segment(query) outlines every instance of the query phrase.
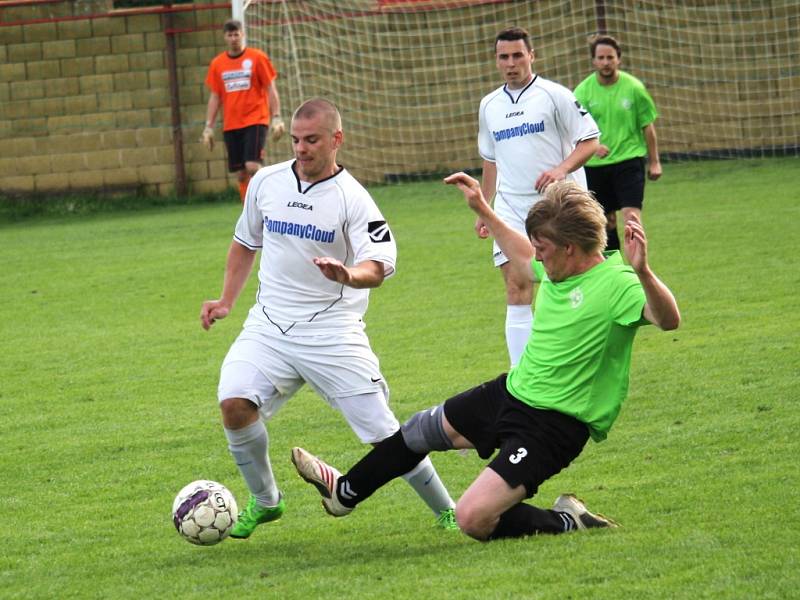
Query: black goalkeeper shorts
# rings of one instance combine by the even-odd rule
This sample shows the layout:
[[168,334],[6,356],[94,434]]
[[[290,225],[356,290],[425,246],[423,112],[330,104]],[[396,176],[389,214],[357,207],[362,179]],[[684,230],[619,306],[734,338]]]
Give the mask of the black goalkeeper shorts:
[[246,162],[257,162],[263,164],[264,156],[264,149],[267,135],[268,127],[264,125],[254,125],[238,129],[225,131],[223,135],[227,151],[229,172],[236,172],[244,170]]

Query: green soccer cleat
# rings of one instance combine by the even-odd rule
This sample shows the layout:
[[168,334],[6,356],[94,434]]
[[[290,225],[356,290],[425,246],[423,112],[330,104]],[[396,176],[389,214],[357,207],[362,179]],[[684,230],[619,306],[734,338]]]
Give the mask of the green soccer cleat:
[[285,503],[282,494],[277,505],[273,507],[263,507],[258,505],[255,496],[251,495],[246,508],[239,513],[237,521],[231,530],[230,537],[240,539],[245,539],[249,537],[258,525],[264,523],[280,519],[285,511]]
[[451,531],[459,531],[459,527],[456,520],[454,509],[450,508],[442,511],[435,521],[435,526],[444,530]]

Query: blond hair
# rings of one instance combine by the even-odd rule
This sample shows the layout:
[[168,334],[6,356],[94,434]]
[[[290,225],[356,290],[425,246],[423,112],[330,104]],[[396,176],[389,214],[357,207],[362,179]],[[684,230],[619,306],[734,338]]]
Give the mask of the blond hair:
[[560,181],[550,184],[546,189],[542,199],[532,206],[527,216],[525,225],[527,234],[531,239],[544,237],[561,246],[571,244],[581,248],[586,254],[594,254],[602,251],[606,245],[606,218],[602,207],[590,192],[583,189],[574,182]]

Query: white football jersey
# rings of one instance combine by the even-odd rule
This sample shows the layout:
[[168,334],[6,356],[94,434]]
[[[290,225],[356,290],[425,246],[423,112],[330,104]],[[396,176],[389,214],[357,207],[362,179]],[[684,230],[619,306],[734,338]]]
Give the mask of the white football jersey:
[[[557,166],[571,153],[578,142],[600,136],[599,129],[590,114],[582,108],[570,90],[561,85],[534,74],[532,81],[522,90],[509,90],[505,85],[485,96],[480,103],[478,144],[480,155],[486,160],[497,164],[497,192],[505,196],[536,195],[535,182],[542,173]],[[581,167],[566,177],[586,187],[585,175]]]
[[243,210],[235,229],[234,241],[252,250],[261,249],[257,300],[250,312],[250,318],[273,325],[279,333],[290,335],[317,335],[332,329],[363,327],[361,320],[367,309],[369,290],[353,288],[327,279],[312,261],[316,257],[334,257],[349,267],[370,259],[382,263],[386,277],[393,275],[396,259],[396,244],[389,227],[373,199],[364,187],[343,168],[331,177],[313,184],[301,183],[292,167],[295,160],[261,168],[249,183]]

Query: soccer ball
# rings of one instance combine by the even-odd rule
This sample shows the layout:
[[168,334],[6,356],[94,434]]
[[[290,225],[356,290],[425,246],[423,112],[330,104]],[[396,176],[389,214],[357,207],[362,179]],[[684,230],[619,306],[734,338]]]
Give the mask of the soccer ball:
[[222,484],[207,480],[197,480],[183,487],[174,500],[172,510],[173,522],[179,534],[191,543],[199,545],[213,545],[226,538],[237,519],[237,504],[231,492]]

